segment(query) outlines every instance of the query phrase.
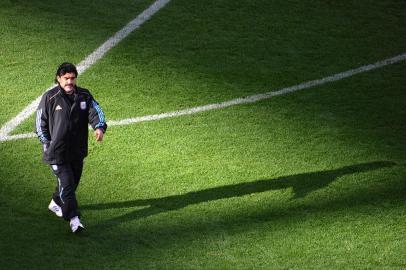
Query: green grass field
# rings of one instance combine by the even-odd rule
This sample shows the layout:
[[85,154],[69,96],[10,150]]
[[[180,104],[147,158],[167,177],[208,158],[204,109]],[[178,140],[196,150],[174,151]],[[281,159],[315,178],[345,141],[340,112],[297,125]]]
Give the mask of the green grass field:
[[[406,269],[406,62],[404,61],[349,78],[251,104],[131,125],[110,127],[103,143],[90,142],[84,173],[77,194],[86,229],[81,235],[73,235],[67,223],[52,215],[47,209],[55,183],[50,168],[41,162],[41,146],[36,138],[0,142],[0,266],[7,269]],[[331,75],[406,53],[406,2],[397,0],[328,1],[230,0],[204,1],[173,0],[78,78],[78,84],[90,89],[105,111],[108,120],[117,120],[184,109],[275,90]],[[53,1],[21,1],[0,0],[0,94],[0,128],[53,83],[56,67],[65,60],[78,63],[151,4],[151,0]],[[15,130],[14,134],[33,132],[32,116]]]

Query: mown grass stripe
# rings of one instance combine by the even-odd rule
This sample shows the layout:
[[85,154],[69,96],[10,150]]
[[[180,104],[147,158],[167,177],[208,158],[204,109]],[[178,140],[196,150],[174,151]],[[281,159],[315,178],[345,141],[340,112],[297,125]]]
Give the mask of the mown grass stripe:
[[[178,116],[194,114],[200,112],[225,108],[236,105],[252,103],[278,96],[322,85],[327,83],[341,80],[353,76],[357,74],[366,72],[406,60],[406,53],[404,53],[391,58],[390,58],[371,64],[360,67],[319,79],[309,81],[296,85],[278,90],[230,100],[225,102],[205,105],[182,110],[139,117],[120,120],[113,120],[108,122],[108,126],[116,126],[127,125],[135,123],[150,121],[154,121],[166,118],[178,117]],[[0,141],[7,141],[20,139],[31,138],[37,136],[33,133],[25,133],[27,134],[22,134],[0,137]]]

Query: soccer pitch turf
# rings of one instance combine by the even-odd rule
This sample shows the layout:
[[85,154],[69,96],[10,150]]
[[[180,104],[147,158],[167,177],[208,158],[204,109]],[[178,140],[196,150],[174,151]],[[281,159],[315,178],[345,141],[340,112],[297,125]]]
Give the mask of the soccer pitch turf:
[[[406,267],[406,163],[406,61],[396,63],[347,78],[253,103],[155,121],[110,127],[102,144],[91,141],[78,196],[86,231],[78,236],[72,235],[66,223],[46,211],[55,182],[49,168],[41,163],[39,142],[34,138],[0,142],[0,209],[3,214],[0,229],[0,261],[5,269],[56,269],[256,269],[402,269]],[[109,121],[175,111],[278,90],[374,63],[406,52],[406,4],[402,1],[274,1],[246,0],[194,1],[172,0],[80,76],[78,84],[91,90],[104,109]],[[79,62],[155,1],[12,1],[0,0],[0,62],[2,69],[0,80],[0,128],[52,84],[55,68],[63,61]],[[17,127],[13,134],[32,132],[34,120],[32,116]]]

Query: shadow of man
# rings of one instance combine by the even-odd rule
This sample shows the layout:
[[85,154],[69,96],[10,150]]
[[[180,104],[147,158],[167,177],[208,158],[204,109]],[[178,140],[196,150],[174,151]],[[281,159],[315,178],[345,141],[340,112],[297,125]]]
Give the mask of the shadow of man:
[[186,193],[181,195],[177,195],[159,198],[134,200],[129,201],[98,204],[85,205],[80,208],[90,210],[98,210],[118,208],[127,208],[145,206],[145,208],[137,209],[131,212],[118,217],[113,218],[104,222],[101,226],[110,226],[140,218],[146,217],[164,212],[180,209],[190,205],[227,198],[238,197],[255,193],[259,193],[267,191],[292,188],[294,193],[293,199],[301,198],[314,191],[327,186],[332,182],[341,176],[369,171],[396,165],[395,163],[387,161],[381,161],[377,162],[372,162],[353,165],[331,170],[314,172],[280,177],[273,179],[261,180],[217,187]]

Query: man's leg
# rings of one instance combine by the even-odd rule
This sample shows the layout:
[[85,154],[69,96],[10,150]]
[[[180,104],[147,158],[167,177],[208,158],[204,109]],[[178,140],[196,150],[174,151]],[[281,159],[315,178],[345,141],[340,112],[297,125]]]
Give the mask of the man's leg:
[[74,180],[74,184],[75,192],[78,186],[82,175],[83,167],[83,160],[76,160],[78,161],[73,161],[71,164],[73,172]]
[[62,218],[63,217],[61,205],[62,205],[62,203],[60,199],[59,192],[60,188],[59,187],[59,183],[58,176],[56,175],[52,166],[54,166],[55,170],[57,167],[57,165],[50,165],[52,172],[53,172],[57,179],[56,183],[55,192],[53,193],[51,201],[49,205],[48,204],[48,209],[57,215],[57,216]]
[[62,203],[59,196],[59,185],[58,178],[56,182],[56,187],[54,192],[52,196],[52,200],[60,207],[62,204]]
[[71,164],[61,164],[57,165],[51,165],[52,170],[57,178],[57,187],[55,192],[53,196],[53,200],[62,208],[63,218],[68,221],[74,217],[79,216],[76,197],[75,192],[75,179],[73,171]]

